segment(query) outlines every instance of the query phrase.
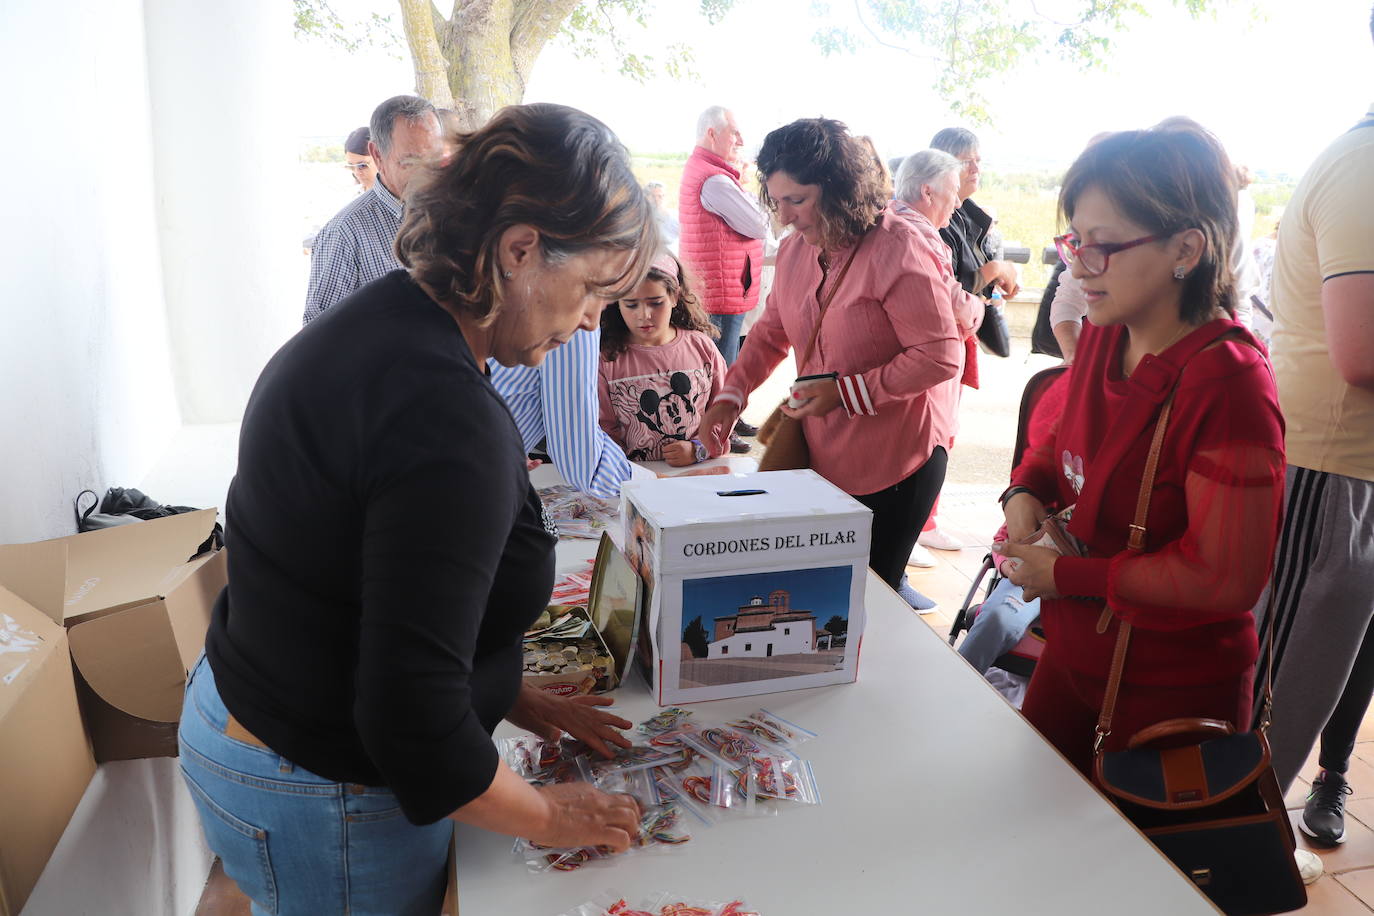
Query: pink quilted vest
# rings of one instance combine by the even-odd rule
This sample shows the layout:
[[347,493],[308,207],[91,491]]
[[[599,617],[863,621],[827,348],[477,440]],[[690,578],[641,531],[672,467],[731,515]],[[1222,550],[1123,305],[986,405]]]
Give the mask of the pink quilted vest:
[[749,311],[757,304],[763,253],[762,241],[738,234],[720,217],[704,209],[701,204],[701,189],[704,182],[713,175],[725,175],[737,184],[741,174],[720,157],[698,145],[686,163],[679,191],[679,218],[681,229],[678,252],[684,265],[690,269],[697,284],[697,292],[707,312],[714,314],[736,314]]

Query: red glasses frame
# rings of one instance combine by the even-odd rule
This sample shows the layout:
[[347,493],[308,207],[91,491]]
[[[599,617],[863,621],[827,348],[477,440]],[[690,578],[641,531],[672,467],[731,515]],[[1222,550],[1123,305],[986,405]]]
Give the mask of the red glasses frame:
[[[1061,260],[1067,265],[1072,265],[1076,259],[1081,263],[1083,270],[1091,276],[1099,276],[1108,269],[1110,255],[1151,242],[1169,239],[1174,233],[1156,234],[1121,243],[1099,243],[1080,246],[1078,237],[1070,233],[1055,237],[1054,241]],[[1100,268],[1092,266],[1082,258],[1085,251],[1095,252],[1089,258],[1095,260],[1096,253],[1100,253],[1102,261]]]

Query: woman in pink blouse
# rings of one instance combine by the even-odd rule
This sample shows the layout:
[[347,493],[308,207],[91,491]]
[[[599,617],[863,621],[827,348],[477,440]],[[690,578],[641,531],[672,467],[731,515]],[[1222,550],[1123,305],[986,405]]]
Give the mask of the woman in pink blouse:
[[871,155],[840,121],[805,118],[769,133],[758,155],[762,199],[783,225],[795,229],[779,246],[775,281],[763,317],[754,326],[720,393],[704,417],[703,428],[721,444],[750,395],[790,351],[802,360],[816,327],[821,302],[832,294],[812,354],[798,368],[798,376],[827,375],[831,377],[793,384],[794,408],[783,408],[789,416],[802,420],[814,470],[874,511],[870,565],[892,588],[898,586],[908,557],[943,480],[947,458],[945,419],[931,407],[930,392],[962,370],[962,346],[937,253],[908,221],[882,210],[886,200]]

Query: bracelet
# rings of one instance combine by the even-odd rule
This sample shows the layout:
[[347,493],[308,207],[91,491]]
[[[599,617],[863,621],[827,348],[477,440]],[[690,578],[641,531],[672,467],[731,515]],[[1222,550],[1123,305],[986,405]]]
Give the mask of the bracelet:
[[1033,491],[1029,488],[1024,486],[1014,485],[1007,488],[999,497],[999,502],[1002,508],[1005,509],[1007,502],[1015,496],[1024,493],[1034,496]]

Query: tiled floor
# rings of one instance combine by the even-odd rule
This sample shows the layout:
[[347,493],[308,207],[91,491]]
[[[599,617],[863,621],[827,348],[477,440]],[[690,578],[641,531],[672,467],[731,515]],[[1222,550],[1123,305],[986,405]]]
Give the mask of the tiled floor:
[[[1347,840],[1341,846],[1329,849],[1312,845],[1297,827],[1310,782],[1318,770],[1315,750],[1285,800],[1299,845],[1318,853],[1327,872],[1308,889],[1309,903],[1301,912],[1306,916],[1367,916],[1374,911],[1374,713],[1365,718],[1347,777],[1354,791],[1347,804]],[[945,636],[987,554],[984,545],[955,551],[931,551],[939,564],[933,569],[907,568],[912,585],[940,603],[934,612],[920,616],[939,633]],[[978,539],[972,531],[993,531],[997,522],[995,510],[991,528],[987,527],[986,512],[945,499],[949,492],[942,496],[941,514],[951,520],[948,529],[974,544]]]

